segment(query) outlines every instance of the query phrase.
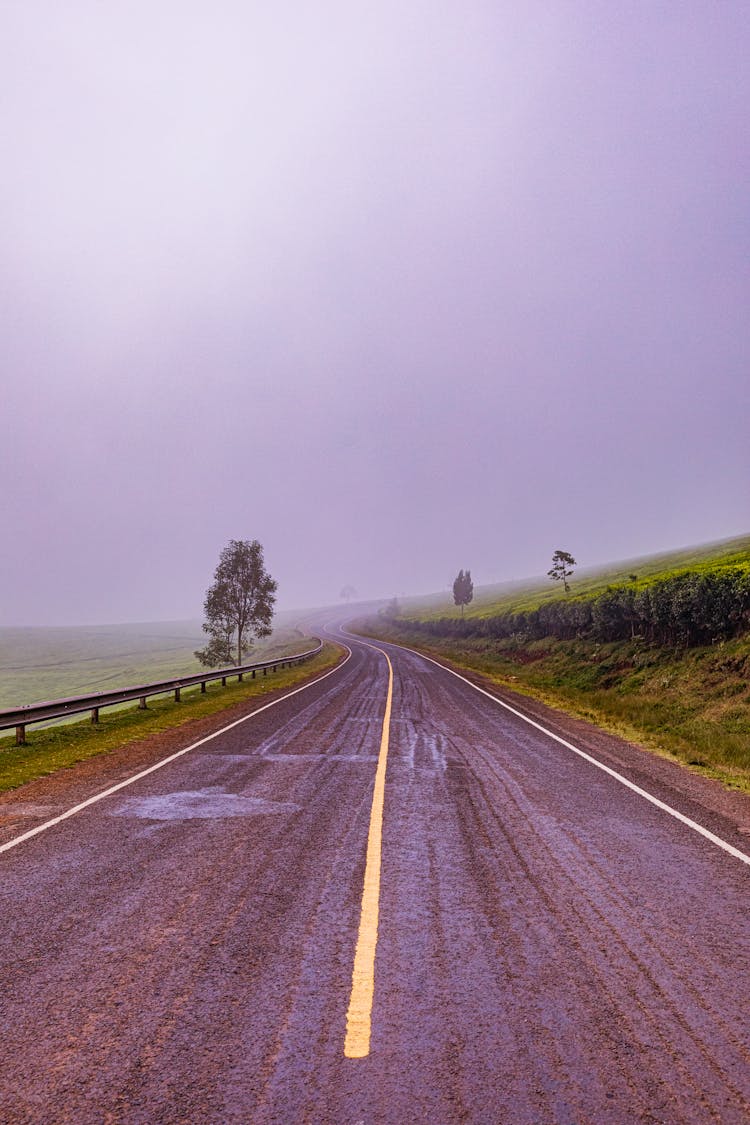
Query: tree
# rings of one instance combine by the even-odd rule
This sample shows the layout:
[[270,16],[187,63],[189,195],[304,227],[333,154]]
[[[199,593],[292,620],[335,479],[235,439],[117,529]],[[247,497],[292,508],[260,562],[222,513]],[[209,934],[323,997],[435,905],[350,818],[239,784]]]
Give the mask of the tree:
[[569,592],[569,586],[567,580],[573,573],[573,568],[577,565],[575,559],[568,552],[560,550],[556,550],[553,555],[552,560],[552,568],[547,572],[549,577],[553,580],[558,581],[563,581],[565,591]]
[[472,601],[473,597],[473,583],[470,571],[461,569],[453,583],[453,594],[454,604],[461,607],[461,615],[464,616],[464,607]]
[[204,605],[205,620],[202,628],[210,637],[207,647],[193,653],[201,663],[210,667],[233,663],[238,666],[252,647],[252,638],[270,635],[277,582],[265,571],[262,546],[257,540],[249,541],[231,540],[221,553],[212,584],[206,594]]
[[392,620],[399,616],[400,612],[400,605],[396,596],[395,596],[379,611],[382,616]]
[[342,589],[339,596],[348,603],[357,596],[357,590],[350,584],[346,584]]

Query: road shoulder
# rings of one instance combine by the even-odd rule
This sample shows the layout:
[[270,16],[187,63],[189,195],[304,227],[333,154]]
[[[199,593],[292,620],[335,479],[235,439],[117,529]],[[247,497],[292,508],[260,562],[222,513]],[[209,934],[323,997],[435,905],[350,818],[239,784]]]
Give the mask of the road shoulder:
[[275,686],[261,682],[260,689],[256,693],[206,715],[185,720],[141,738],[132,739],[0,793],[0,843],[4,843],[39,823],[152,766],[185,748],[268,705],[281,700],[303,686],[311,685],[323,675],[340,667],[347,655],[343,646],[330,644],[337,650],[337,659],[322,661],[317,658],[298,670],[293,682]]

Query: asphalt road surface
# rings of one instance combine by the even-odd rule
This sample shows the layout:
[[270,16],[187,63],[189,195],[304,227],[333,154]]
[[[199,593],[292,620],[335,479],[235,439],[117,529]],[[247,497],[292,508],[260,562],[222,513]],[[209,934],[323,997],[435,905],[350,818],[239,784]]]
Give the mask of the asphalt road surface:
[[[750,1118],[750,946],[747,910],[750,868],[736,853],[750,852],[749,801],[537,704],[511,702],[543,725],[727,843],[727,849],[445,670],[392,645],[374,649],[349,638],[352,656],[335,672],[0,854],[2,918],[0,1120],[4,1123],[331,1123],[349,1125],[470,1122],[497,1125],[748,1122]],[[12,841],[128,775],[105,758],[97,765],[13,792],[0,801],[0,844]]]

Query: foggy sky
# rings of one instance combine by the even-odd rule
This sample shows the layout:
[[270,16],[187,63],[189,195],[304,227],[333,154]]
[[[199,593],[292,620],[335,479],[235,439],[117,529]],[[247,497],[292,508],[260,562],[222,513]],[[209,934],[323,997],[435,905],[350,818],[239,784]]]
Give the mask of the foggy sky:
[[748,429],[748,136],[750,9],[745,2],[497,2],[260,3],[139,0],[126,4],[0,0],[0,350],[2,381],[0,624],[88,623],[197,617],[221,547],[231,538],[260,538],[284,608],[332,602],[348,582],[364,597],[441,590],[466,566],[480,583],[544,573],[557,546],[591,564],[741,533],[750,529]]

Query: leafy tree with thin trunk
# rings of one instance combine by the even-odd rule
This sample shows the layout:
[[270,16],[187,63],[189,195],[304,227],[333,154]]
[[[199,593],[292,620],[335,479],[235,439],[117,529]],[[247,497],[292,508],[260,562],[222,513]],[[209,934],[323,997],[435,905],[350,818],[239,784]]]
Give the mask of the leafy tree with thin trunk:
[[265,570],[262,545],[257,541],[231,541],[221,552],[219,563],[214,574],[214,580],[205,596],[203,629],[210,637],[207,647],[193,653],[203,665],[213,667],[229,664],[242,665],[243,657],[252,649],[252,639],[270,635],[277,584]]
[[566,592],[570,591],[567,579],[572,576],[576,561],[571,554],[562,550],[556,550],[553,555],[552,560],[552,568],[547,572],[549,577],[555,581],[562,581]]
[[464,616],[464,608],[473,600],[473,583],[470,570],[465,571],[461,568],[453,584],[453,594],[454,604],[461,607],[461,615]]

